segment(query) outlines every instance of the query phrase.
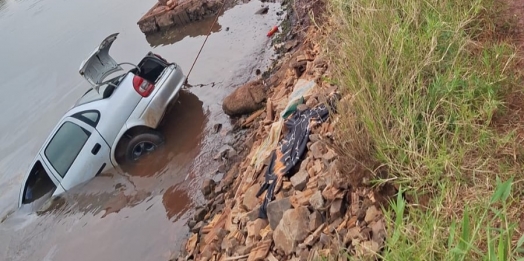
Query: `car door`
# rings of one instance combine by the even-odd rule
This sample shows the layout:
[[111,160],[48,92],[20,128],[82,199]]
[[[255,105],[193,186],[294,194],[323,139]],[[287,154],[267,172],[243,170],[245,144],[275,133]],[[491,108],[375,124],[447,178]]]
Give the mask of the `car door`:
[[59,181],[64,190],[68,190],[79,184],[89,180],[102,172],[112,166],[110,162],[110,152],[108,145],[97,131],[94,126],[74,117],[67,117],[62,123],[41,153],[44,160]]

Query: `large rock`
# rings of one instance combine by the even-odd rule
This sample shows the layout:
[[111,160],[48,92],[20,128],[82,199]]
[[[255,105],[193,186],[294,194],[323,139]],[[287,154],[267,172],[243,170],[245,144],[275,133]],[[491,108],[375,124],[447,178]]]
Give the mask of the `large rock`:
[[208,212],[206,208],[202,207],[201,207],[196,210],[195,211],[193,218],[196,222],[202,221]]
[[298,243],[303,241],[307,237],[309,232],[308,228],[309,218],[309,212],[307,207],[300,207],[296,209],[290,209],[285,212],[279,224],[273,234],[273,239],[275,243],[275,248],[281,250],[287,255],[289,255],[293,253]]
[[255,184],[252,186],[245,192],[242,204],[244,208],[248,211],[250,211],[254,209],[257,205],[259,200],[258,199],[256,196],[256,195],[260,188],[260,186],[259,184]]
[[285,198],[277,200],[268,203],[267,208],[267,214],[270,226],[272,230],[275,230],[283,216],[284,212],[290,209],[292,205],[291,206],[291,202],[289,198]]
[[261,81],[257,80],[248,83],[238,88],[231,94],[224,99],[222,106],[223,111],[230,116],[235,116],[250,113],[263,107],[263,102],[266,98],[266,91]]
[[205,180],[202,186],[202,187],[201,191],[206,199],[208,199],[213,195],[211,195],[215,188],[216,184],[214,180],[212,179],[208,179],[206,180]]
[[290,180],[293,186],[296,190],[302,191],[306,186],[309,179],[309,175],[307,171],[306,170],[303,170],[299,171],[290,178]]

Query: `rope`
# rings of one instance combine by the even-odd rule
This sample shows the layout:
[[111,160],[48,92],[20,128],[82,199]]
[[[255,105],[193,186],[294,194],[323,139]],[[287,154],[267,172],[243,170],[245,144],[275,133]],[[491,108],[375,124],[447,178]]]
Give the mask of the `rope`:
[[207,41],[209,36],[210,36],[212,29],[216,23],[218,19],[224,8],[226,0],[224,0],[221,7],[209,29],[205,39],[202,45],[201,46],[199,51],[193,62],[193,63],[186,77],[185,85],[189,87],[188,82],[189,76],[191,73],[198,59],[201,52]]

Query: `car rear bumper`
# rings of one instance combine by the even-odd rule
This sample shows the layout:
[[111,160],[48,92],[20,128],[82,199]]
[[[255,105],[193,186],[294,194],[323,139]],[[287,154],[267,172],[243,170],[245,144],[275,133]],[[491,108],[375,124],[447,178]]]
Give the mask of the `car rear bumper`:
[[181,69],[175,65],[170,65],[167,69],[166,74],[156,85],[157,90],[153,93],[151,99],[143,99],[143,101],[148,100],[148,102],[143,111],[139,117],[144,123],[144,125],[155,129],[161,121],[170,103],[172,103],[178,96],[180,90],[184,84],[185,78]]

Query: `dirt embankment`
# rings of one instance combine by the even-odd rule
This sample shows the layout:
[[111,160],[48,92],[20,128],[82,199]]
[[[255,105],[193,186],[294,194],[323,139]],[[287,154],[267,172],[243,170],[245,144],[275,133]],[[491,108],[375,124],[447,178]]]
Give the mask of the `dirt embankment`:
[[[362,259],[371,258],[383,247],[385,236],[385,222],[373,191],[368,188],[351,186],[345,173],[341,173],[337,154],[333,148],[337,141],[335,132],[338,116],[333,102],[340,98],[337,91],[338,87],[324,80],[329,74],[328,61],[323,57],[320,42],[322,32],[314,25],[321,22],[322,8],[321,1],[298,1],[288,4],[289,17],[281,26],[281,32],[273,45],[279,52],[279,58],[271,68],[258,79],[239,88],[264,88],[264,104],[255,106],[250,110],[261,109],[239,118],[237,125],[238,129],[247,129],[248,134],[243,136],[245,150],[229,148],[216,155],[215,159],[234,163],[225,165],[230,168],[219,184],[210,179],[202,185],[202,192],[209,203],[197,209],[188,223],[191,233],[182,254],[171,260],[317,260],[322,257],[335,258],[339,255],[355,255]],[[288,168],[283,172],[277,173],[274,180],[267,180],[269,173],[280,167],[278,152],[290,142],[288,134],[297,128],[292,119],[296,120],[312,111],[324,108],[329,108],[329,116],[321,121],[309,120],[308,127],[304,137],[299,137],[306,150],[297,150],[299,159],[295,164],[286,161],[287,152],[282,160]],[[277,185],[272,197],[267,197],[268,190],[261,189],[265,184],[270,185],[274,181]],[[298,102],[291,105],[290,101],[296,97]],[[277,160],[271,157],[274,149]]]

